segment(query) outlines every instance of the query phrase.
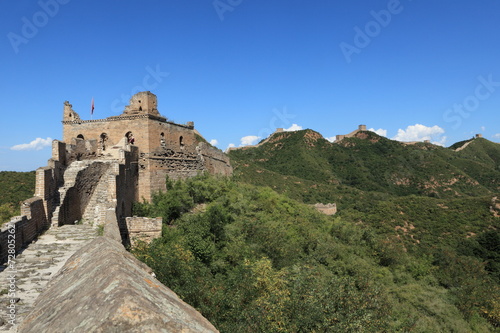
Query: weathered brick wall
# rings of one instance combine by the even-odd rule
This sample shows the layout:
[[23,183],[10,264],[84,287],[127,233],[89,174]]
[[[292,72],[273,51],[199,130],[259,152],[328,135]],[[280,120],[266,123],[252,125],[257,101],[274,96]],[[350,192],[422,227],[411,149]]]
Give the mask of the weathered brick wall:
[[[166,190],[165,180],[167,176],[173,179],[183,179],[195,176],[201,172],[207,171],[213,174],[229,175],[233,173],[229,159],[223,152],[200,141],[200,135],[194,128],[194,123],[178,124],[168,121],[158,113],[156,96],[147,91],[133,96],[131,104],[122,115],[96,120],[82,120],[69,103],[65,102],[63,117],[63,136],[65,142],[53,141],[52,156],[47,167],[37,169],[36,195],[42,198],[45,214],[54,226],[76,222],[86,216],[97,224],[102,224],[107,208],[115,207],[118,224],[122,230],[126,229],[125,217],[132,215],[132,203],[143,199],[150,200],[153,193]],[[133,134],[135,141],[133,145],[126,139],[129,133]],[[112,165],[113,170],[106,170]],[[93,197],[96,188],[98,193]]]
[[166,179],[167,175],[172,179],[183,179],[194,176],[205,170],[203,162],[196,150],[192,151],[188,149],[176,151],[166,147],[160,147],[149,153],[141,153],[139,160],[139,197],[142,201],[142,197],[149,201],[153,193],[160,191],[166,191]]
[[148,129],[150,133],[149,150],[144,151],[152,151],[159,148],[165,147],[175,151],[181,151],[193,153],[195,152],[195,148],[198,142],[195,134],[193,122],[188,125],[178,124],[171,122],[154,121],[149,123]]
[[[81,120],[69,103],[65,103],[63,126],[63,133],[64,141],[73,143],[68,151],[73,152],[65,157],[69,161],[102,156],[110,153],[109,149],[114,145],[122,146],[128,144],[127,134],[132,133],[135,139],[134,146],[138,148],[139,155],[139,173],[137,199],[145,198],[150,201],[151,194],[160,190],[165,190],[165,178],[168,174],[173,179],[192,177],[205,170],[217,174],[229,175],[233,173],[228,158],[223,152],[204,143],[199,144],[200,135],[194,128],[194,123],[179,124],[169,121],[158,113],[156,96],[149,92],[140,92],[132,97],[123,114],[98,120]],[[92,142],[90,150],[79,148],[83,141],[88,146],[87,139]],[[78,137],[83,137],[86,141],[74,139]]]
[[140,240],[150,243],[153,239],[161,237],[162,231],[162,217],[155,218],[137,217],[126,217],[126,225],[128,233],[128,236],[132,246],[134,246],[137,241]]
[[125,107],[124,114],[131,115],[137,114],[146,113],[158,116],[160,115],[157,109],[157,97],[149,91],[144,91],[138,93],[131,97],[130,102],[129,100],[129,105]]
[[202,156],[204,167],[209,173],[218,175],[229,176],[233,174],[233,169],[230,163],[230,159],[226,154],[219,150],[211,147],[204,143],[199,143],[199,151]]
[[[186,125],[176,124],[165,120],[167,119],[147,114],[137,114],[133,115],[123,115],[99,120],[87,121],[64,121],[64,141],[71,140],[72,145],[68,145],[67,153],[65,158],[69,161],[97,158],[113,153],[113,146],[119,143],[126,144],[125,134],[132,133],[135,139],[133,147],[137,147],[139,156],[139,166],[136,196],[133,200],[151,199],[152,193],[166,190],[165,181],[167,174],[175,179],[191,177],[206,169],[199,157],[199,153],[196,148],[198,143],[193,123]],[[99,140],[104,133],[106,138],[106,150],[102,150],[102,144]],[[89,147],[88,140],[92,140],[91,150],[84,150],[83,143]],[[80,135],[86,140],[78,140],[74,138]]]
[[52,145],[52,160],[57,161],[63,165],[66,165],[66,143],[58,141],[59,140],[53,140]]
[[58,211],[58,225],[72,224],[81,219],[99,181],[111,165],[109,163],[95,162],[80,170],[77,175],[73,186],[67,189],[65,196]]
[[42,198],[46,216],[49,220],[52,214],[53,208],[55,201],[54,193],[57,188],[55,182],[53,178],[53,170],[48,167],[36,169],[35,196]]
[[63,122],[63,142],[69,142],[80,135],[86,140],[95,140],[97,149],[101,149],[102,145],[101,140],[101,135],[105,135],[106,139],[104,144],[106,149],[101,153],[106,153],[109,148],[125,139],[127,133],[131,132],[135,139],[134,145],[138,146],[140,150],[149,150],[149,134],[148,129],[149,125],[149,121],[154,121],[149,117],[157,118],[149,115],[136,115],[134,116],[117,116],[104,119],[69,122]]
[[55,207],[59,205],[59,193],[57,190],[64,182],[64,173],[66,166],[66,144],[55,140],[52,143],[52,157],[48,162],[48,166],[37,169],[36,174],[36,179],[35,196],[42,198],[45,209],[45,213],[48,220],[51,220]]
[[74,161],[78,161],[85,160],[94,159],[98,157],[98,147],[97,140],[85,140],[77,138],[72,138],[67,145],[66,150],[65,163],[69,164]]
[[[45,214],[45,210],[43,200],[37,197],[34,197],[23,202],[21,206],[21,210],[22,216],[16,217],[9,222],[3,225],[0,231],[0,257],[1,263],[5,263],[8,259],[8,255],[12,253],[12,249],[14,249],[16,253],[35,239],[38,235],[49,227],[48,219]],[[11,253],[9,253],[9,249],[11,249]],[[10,231],[15,229],[15,232]]]
[[79,136],[87,140],[95,141],[96,146],[95,150],[100,154],[103,143],[102,137],[106,138],[104,144],[107,150],[111,146],[119,144],[130,132],[134,137],[134,145],[138,147],[141,152],[149,152],[162,147],[167,147],[174,150],[182,150],[194,152],[197,141],[192,125],[176,124],[165,120],[165,118],[148,114],[138,114],[136,115],[125,115],[110,117],[105,119],[78,121],[67,121],[63,122],[63,142],[70,142]]
[[[138,180],[139,176],[137,160],[138,156],[138,149],[135,147],[130,147],[132,148],[130,152],[124,152],[124,158],[123,163],[119,164],[119,168],[118,172],[110,182],[109,193],[117,197],[109,199],[116,202],[116,215],[120,230],[125,230],[125,217],[132,215],[132,204],[138,200]],[[126,237],[122,239],[126,242]]]

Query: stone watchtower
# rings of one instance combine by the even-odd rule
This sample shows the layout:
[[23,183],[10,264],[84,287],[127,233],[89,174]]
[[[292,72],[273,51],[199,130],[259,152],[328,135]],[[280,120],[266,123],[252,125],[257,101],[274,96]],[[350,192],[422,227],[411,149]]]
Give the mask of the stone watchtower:
[[[120,233],[122,241],[127,244],[133,241],[133,236],[138,234],[148,237],[157,237],[161,230],[162,220],[148,220],[131,218],[133,203],[142,199],[150,200],[155,192],[166,189],[166,177],[177,179],[191,177],[203,172],[225,175],[232,175],[232,168],[228,158],[223,152],[207,143],[205,139],[194,129],[194,123],[178,124],[169,121],[159,113],[157,106],[157,97],[150,92],[140,92],[132,97],[129,104],[121,115],[101,119],[83,120],[68,101],[64,102],[63,115],[63,141],[52,141],[52,156],[47,166],[37,169],[35,199],[25,203],[26,218],[21,222],[37,232],[49,226],[60,226],[80,221],[94,225],[119,225],[115,231]],[[33,236],[26,236],[26,240],[32,240]]]
[[228,158],[223,152],[207,143],[205,139],[194,129],[194,123],[180,124],[169,121],[158,112],[157,96],[148,91],[138,93],[131,97],[129,104],[121,115],[109,117],[104,119],[82,120],[69,103],[65,101],[63,116],[63,141],[67,143],[75,143],[78,139],[86,141],[86,147],[95,147],[94,154],[80,155],[82,159],[106,157],[111,153],[110,149],[118,149],[133,146],[138,148],[137,160],[132,162],[138,168],[137,195],[137,200],[145,199],[150,200],[153,193],[160,190],[166,190],[165,180],[167,175],[171,178],[176,179],[190,177],[204,171],[216,174],[228,175],[232,174],[232,168]]

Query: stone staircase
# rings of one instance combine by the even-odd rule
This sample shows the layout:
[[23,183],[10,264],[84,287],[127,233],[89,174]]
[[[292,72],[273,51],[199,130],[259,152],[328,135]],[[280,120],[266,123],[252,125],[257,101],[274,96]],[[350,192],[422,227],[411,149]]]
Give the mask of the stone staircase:
[[[85,244],[97,236],[97,229],[89,225],[66,225],[59,227],[52,227],[42,235],[17,256],[13,267],[0,266],[0,332],[16,332],[17,326],[31,309],[35,300],[46,287],[49,280],[64,264],[68,259],[72,255]],[[15,306],[15,327],[9,324],[8,307],[13,301]],[[8,292],[13,281],[15,296],[11,297]]]

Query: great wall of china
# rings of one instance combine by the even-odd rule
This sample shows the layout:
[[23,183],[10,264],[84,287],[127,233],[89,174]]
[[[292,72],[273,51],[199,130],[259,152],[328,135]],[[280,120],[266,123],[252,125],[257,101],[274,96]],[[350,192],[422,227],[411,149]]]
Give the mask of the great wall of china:
[[[232,170],[229,159],[223,152],[211,146],[194,128],[194,123],[178,124],[169,121],[158,112],[156,96],[149,92],[140,92],[132,97],[122,115],[96,120],[82,120],[68,101],[64,103],[63,118],[63,141],[53,140],[52,156],[47,165],[36,170],[36,188],[34,197],[22,203],[20,215],[4,225],[0,232],[0,278],[8,287],[0,292],[0,332],[89,332],[93,331],[134,332],[218,332],[215,328],[193,308],[183,302],[169,289],[156,280],[151,270],[128,253],[125,248],[139,239],[147,241],[161,236],[162,218],[132,217],[132,203],[141,200],[150,200],[154,192],[166,189],[165,178],[180,179],[193,176],[201,172],[231,176]],[[328,215],[337,213],[336,204],[315,204],[317,209]],[[366,125],[362,125],[349,134],[336,136],[337,143],[366,131]],[[246,149],[263,145],[272,135],[257,145],[231,149]],[[470,142],[456,150],[464,149]]]
[[[150,200],[154,192],[166,189],[165,178],[179,179],[193,176],[201,172],[224,175],[233,174],[229,158],[221,151],[209,145],[194,128],[193,121],[184,125],[170,122],[158,112],[156,96],[149,92],[140,92],[132,97],[122,115],[96,120],[82,120],[68,101],[64,103],[63,118],[63,141],[53,140],[52,155],[47,166],[36,170],[36,188],[34,197],[22,203],[20,216],[5,224],[0,232],[0,254],[3,265],[0,272],[0,278],[7,283],[0,296],[0,332],[146,332],[218,332],[215,328],[193,308],[183,302],[170,290],[153,277],[151,270],[128,253],[124,247],[138,239],[149,240],[161,236],[162,224],[161,218],[144,218],[132,217],[132,203],[141,200]],[[104,235],[97,235],[100,229]]]

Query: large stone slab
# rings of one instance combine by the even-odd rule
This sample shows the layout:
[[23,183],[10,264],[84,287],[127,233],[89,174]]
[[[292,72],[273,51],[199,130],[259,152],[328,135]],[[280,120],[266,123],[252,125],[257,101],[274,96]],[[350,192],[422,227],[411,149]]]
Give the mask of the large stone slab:
[[149,268],[126,251],[120,243],[104,237],[98,237],[77,251],[51,280],[46,289],[37,299],[32,310],[19,327],[18,332],[183,332],[218,332],[216,328],[198,312],[179,298],[175,293],[151,276]]

